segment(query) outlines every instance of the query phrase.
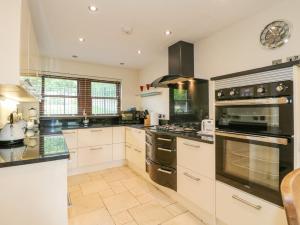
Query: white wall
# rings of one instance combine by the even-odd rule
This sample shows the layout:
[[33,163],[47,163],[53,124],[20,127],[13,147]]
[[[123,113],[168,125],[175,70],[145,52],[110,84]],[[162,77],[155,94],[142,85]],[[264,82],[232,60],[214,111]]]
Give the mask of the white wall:
[[135,96],[138,94],[139,86],[139,80],[138,71],[118,67],[114,67],[97,64],[86,63],[75,60],[68,60],[52,58],[46,57],[42,57],[42,71],[49,71],[54,72],[76,74],[85,77],[91,76],[99,78],[108,79],[116,79],[120,80],[122,84],[122,88],[121,109],[126,110],[127,108],[135,106],[139,108],[140,104],[139,97]]
[[[273,59],[285,58],[294,55],[300,55],[300,2],[299,0],[285,0],[280,3],[273,6],[267,10],[235,24],[196,42],[195,45],[195,78],[208,79],[215,76],[271,65]],[[284,46],[278,49],[272,50],[266,49],[261,46],[259,42],[260,33],[267,24],[277,19],[283,19],[289,21],[292,25],[292,36],[289,42]],[[140,84],[153,81],[154,79],[167,73],[168,67],[167,50],[161,58],[157,59],[153,64],[140,71]],[[210,117],[213,117],[213,95],[211,83],[210,84]],[[164,98],[161,102],[157,102],[158,108],[168,104],[168,99]],[[142,106],[148,106],[150,105],[142,100]],[[161,109],[166,110],[166,108]]]

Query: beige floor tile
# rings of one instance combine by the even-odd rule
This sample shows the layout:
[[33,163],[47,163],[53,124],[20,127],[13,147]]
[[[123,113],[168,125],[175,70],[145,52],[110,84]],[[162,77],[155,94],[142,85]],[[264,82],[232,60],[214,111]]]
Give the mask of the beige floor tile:
[[150,193],[153,197],[155,202],[158,202],[161,206],[165,207],[171,204],[175,203],[175,201],[170,198],[162,192],[158,190],[154,190],[156,191],[151,191]]
[[86,183],[80,185],[83,195],[91,194],[92,193],[96,193],[110,188],[107,183],[103,180],[93,180],[93,181]]
[[205,225],[202,222],[189,212],[182,214],[162,224],[163,225]]
[[69,176],[68,179],[68,185],[71,186],[77,185],[85,183],[90,182],[90,177],[86,174],[81,174],[83,175],[79,175]]
[[110,188],[108,189],[106,189],[98,192],[100,196],[102,199],[110,197],[115,195],[116,193]]
[[136,197],[138,201],[142,204],[146,204],[147,203],[152,202],[156,199],[149,193],[147,193],[137,196]]
[[72,186],[68,186],[68,192],[78,191],[82,190],[80,188],[80,185],[74,185]]
[[177,216],[186,212],[188,210],[180,204],[179,203],[175,203],[173,204],[172,204],[166,207],[166,208],[172,215]]
[[126,211],[119,213],[115,215],[113,215],[113,220],[115,221],[116,225],[122,225],[130,222],[134,220],[133,219],[130,214]]
[[114,225],[114,223],[110,215],[106,209],[104,208],[96,210],[79,216],[73,218],[69,221],[69,225]]
[[94,194],[91,194],[89,195],[72,198],[71,199],[72,205],[69,209],[69,217],[72,217],[87,213],[92,211],[96,209],[104,207],[103,203],[100,198],[98,194],[98,193]]
[[173,216],[165,209],[160,205],[157,203],[150,203],[145,205],[134,207],[136,208],[129,209],[130,214],[132,215],[135,220],[140,225],[157,225],[172,218]]
[[138,225],[135,221],[131,221],[131,222],[124,224],[125,225]]
[[76,191],[73,191],[69,192],[69,197],[70,195],[71,199],[82,196],[83,195],[81,189],[80,189]]
[[113,171],[115,172],[110,172],[112,173],[102,175],[104,179],[108,182],[112,182],[126,179],[128,178],[126,174],[124,172],[120,171]]
[[127,190],[123,184],[119,181],[117,181],[109,183],[109,185],[116,194],[121,193],[127,191]]
[[139,203],[133,195],[128,192],[122,192],[124,193],[117,194],[111,197],[103,199],[104,203],[108,209],[110,213],[114,215],[115,214],[119,213],[135,206],[139,205]]

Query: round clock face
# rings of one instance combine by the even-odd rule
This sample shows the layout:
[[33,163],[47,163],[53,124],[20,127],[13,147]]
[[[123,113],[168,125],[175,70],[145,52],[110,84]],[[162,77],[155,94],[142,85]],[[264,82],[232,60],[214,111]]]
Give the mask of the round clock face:
[[260,41],[262,45],[268,48],[272,49],[277,48],[287,43],[290,36],[290,28],[288,23],[284,21],[274,21],[266,26],[262,32],[260,37]]

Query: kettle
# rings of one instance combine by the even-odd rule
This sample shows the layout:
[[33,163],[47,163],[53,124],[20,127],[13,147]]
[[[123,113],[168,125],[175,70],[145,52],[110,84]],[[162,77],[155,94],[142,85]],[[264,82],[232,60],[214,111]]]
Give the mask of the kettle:
[[12,112],[9,117],[10,122],[8,123],[1,129],[0,134],[0,142],[16,142],[23,141],[24,137],[25,137],[26,123],[25,121],[21,120],[17,121],[19,122],[14,122],[14,115]]
[[202,119],[201,126],[201,133],[210,134],[212,134],[214,130],[214,123],[212,119],[204,119],[203,121]]

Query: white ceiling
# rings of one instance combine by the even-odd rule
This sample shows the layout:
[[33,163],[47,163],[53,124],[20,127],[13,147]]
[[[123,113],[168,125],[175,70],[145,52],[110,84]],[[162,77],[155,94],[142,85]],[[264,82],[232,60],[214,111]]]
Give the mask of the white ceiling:
[[[124,67],[140,69],[153,61],[157,56],[161,55],[168,46],[180,40],[193,42],[242,19],[250,16],[282,0],[31,0],[30,0],[29,0],[41,53],[48,56],[70,59],[73,54],[80,56],[77,60],[117,66],[122,62],[126,63]],[[91,14],[88,10],[88,6],[95,3],[99,9],[97,13]],[[121,30],[124,26],[133,28],[133,34],[125,35]],[[168,37],[164,35],[166,29],[172,30],[173,34]],[[78,41],[78,37],[87,38],[83,44]],[[136,54],[138,49],[142,51],[141,55]]]

